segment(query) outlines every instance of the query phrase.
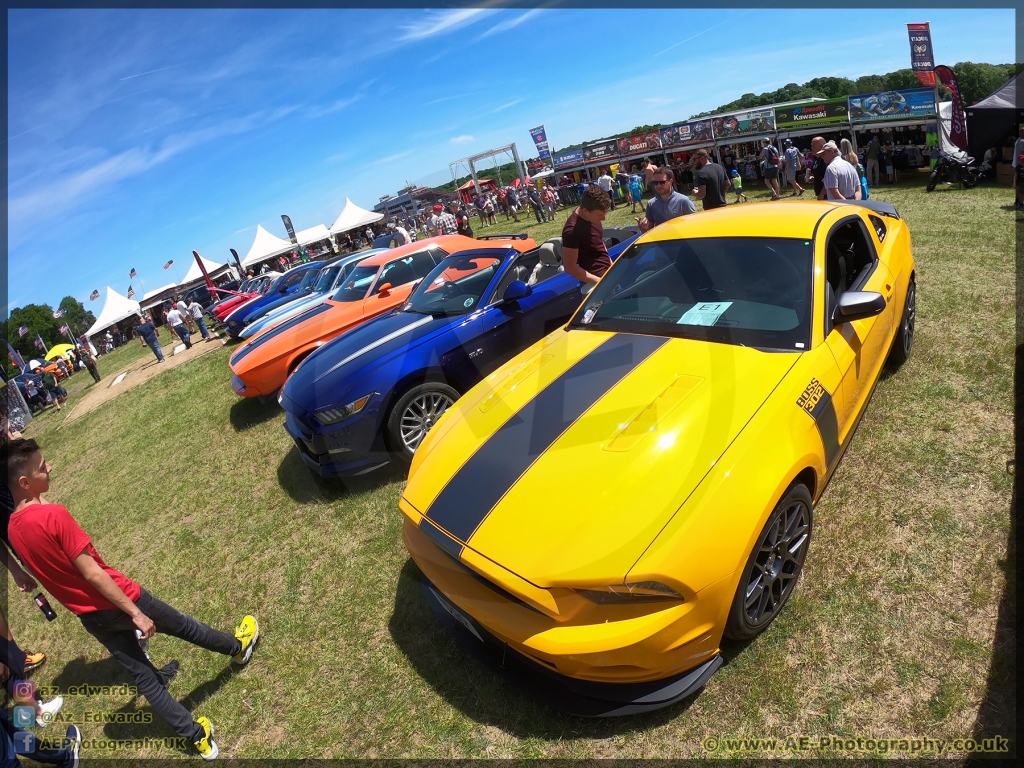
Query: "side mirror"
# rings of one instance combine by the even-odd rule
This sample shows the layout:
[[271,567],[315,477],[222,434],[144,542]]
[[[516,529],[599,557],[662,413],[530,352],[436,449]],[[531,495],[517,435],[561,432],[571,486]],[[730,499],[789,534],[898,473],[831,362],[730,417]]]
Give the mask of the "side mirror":
[[838,304],[832,316],[833,323],[838,324],[854,321],[875,316],[884,311],[886,303],[882,294],[876,292],[856,291],[847,291],[841,295]]
[[527,297],[533,294],[532,288],[526,283],[520,280],[514,280],[509,284],[504,293],[503,302],[513,302]]
[[385,297],[389,295],[392,288],[392,284],[388,282],[379,286],[377,294],[382,297]]

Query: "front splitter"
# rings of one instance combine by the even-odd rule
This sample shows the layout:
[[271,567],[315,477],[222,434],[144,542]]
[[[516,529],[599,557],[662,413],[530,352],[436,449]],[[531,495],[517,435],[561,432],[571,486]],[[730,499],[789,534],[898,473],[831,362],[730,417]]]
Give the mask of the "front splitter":
[[652,711],[666,707],[697,693],[723,663],[720,654],[690,670],[661,680],[639,683],[603,683],[567,677],[520,653],[490,633],[475,620],[442,595],[442,593],[423,575],[422,586],[428,603],[439,620],[465,650],[502,678],[516,685],[529,695],[560,711],[583,717],[612,717]]

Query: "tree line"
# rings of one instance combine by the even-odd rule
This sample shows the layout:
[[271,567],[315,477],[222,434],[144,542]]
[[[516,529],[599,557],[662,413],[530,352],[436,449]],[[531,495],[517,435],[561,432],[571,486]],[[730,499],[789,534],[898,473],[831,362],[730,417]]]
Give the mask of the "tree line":
[[[31,304],[21,308],[15,308],[8,319],[0,322],[0,338],[6,339],[27,360],[33,357],[41,357],[43,352],[36,347],[34,341],[38,335],[44,342],[48,348],[61,343],[72,343],[71,339],[59,332],[61,327],[65,322],[78,335],[86,331],[97,320],[92,311],[86,310],[83,304],[72,296],[65,296],[57,307],[64,310],[64,315],[60,318],[54,318],[55,309],[48,305]],[[17,373],[4,350],[4,363],[9,373]],[[23,336],[19,336],[18,330],[22,325],[27,326],[28,332]]]

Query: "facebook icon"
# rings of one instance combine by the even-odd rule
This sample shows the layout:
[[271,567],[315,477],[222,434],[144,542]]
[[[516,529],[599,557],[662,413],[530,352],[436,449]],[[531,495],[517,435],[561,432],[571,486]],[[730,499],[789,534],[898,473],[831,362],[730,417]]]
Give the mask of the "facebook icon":
[[33,733],[24,731],[16,731],[13,736],[15,752],[19,754],[28,754],[36,751],[36,738]]

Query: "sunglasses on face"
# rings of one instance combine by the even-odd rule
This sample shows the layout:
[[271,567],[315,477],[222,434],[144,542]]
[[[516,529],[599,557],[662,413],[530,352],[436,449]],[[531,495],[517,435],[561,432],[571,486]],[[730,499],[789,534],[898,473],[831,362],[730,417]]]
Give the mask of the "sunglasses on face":
[[666,178],[666,180],[659,180],[655,179],[651,181],[653,185],[658,186],[666,184],[670,183],[669,182]]

